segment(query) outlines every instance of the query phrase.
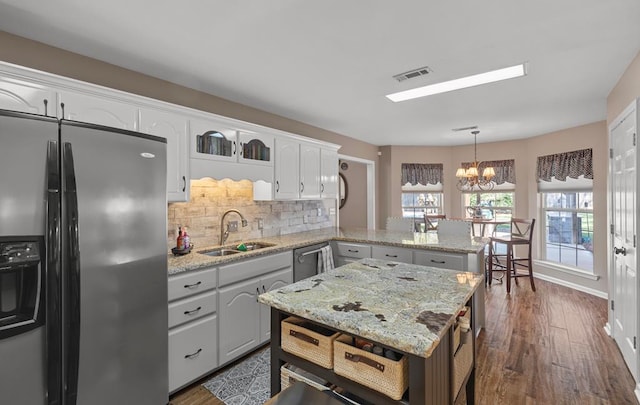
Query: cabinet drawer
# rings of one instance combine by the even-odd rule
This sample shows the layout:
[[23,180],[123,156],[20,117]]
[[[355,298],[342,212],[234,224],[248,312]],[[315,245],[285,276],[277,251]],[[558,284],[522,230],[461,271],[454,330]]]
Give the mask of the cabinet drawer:
[[171,328],[216,312],[217,306],[217,292],[215,291],[206,293],[173,302],[169,304],[168,312],[169,320],[169,328]]
[[414,264],[455,270],[466,271],[467,269],[467,260],[468,256],[465,254],[456,254],[428,251],[414,251]]
[[213,315],[175,329],[169,332],[169,391],[172,392],[216,368],[218,364],[217,351],[217,317]]
[[376,259],[387,260],[395,261],[405,263],[412,263],[412,252],[410,249],[406,249],[394,247],[382,246],[372,246],[372,258]]
[[341,242],[337,242],[336,247],[339,256],[361,259],[362,258],[371,258],[371,246],[367,245],[351,243]]
[[206,291],[215,288],[217,285],[217,269],[213,268],[205,270],[194,272],[169,277],[168,284],[168,296],[169,302],[178,299]]
[[278,270],[292,266],[293,260],[293,255],[292,251],[285,252],[261,257],[227,265],[220,266],[219,285],[221,287],[240,281],[259,276]]

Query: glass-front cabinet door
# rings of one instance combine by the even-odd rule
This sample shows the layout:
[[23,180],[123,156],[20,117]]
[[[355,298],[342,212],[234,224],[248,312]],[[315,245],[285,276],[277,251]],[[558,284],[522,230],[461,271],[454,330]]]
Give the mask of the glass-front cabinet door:
[[274,137],[270,135],[242,131],[238,131],[239,149],[239,153],[238,160],[241,162],[271,166],[273,165],[273,153]]
[[237,140],[237,131],[214,121],[190,120],[190,128],[191,158],[229,161],[233,162],[237,160],[238,149]]

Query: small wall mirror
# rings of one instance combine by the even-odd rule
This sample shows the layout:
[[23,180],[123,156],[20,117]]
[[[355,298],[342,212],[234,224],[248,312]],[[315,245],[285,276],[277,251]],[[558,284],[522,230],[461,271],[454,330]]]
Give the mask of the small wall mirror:
[[345,205],[348,195],[348,187],[346,179],[342,173],[339,173],[339,195],[340,199],[339,208],[341,208]]

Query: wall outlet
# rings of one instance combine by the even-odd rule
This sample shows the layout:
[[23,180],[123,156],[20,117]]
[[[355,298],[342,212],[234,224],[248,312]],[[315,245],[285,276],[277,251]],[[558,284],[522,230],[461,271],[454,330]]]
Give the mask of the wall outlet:
[[317,215],[318,217],[322,216],[322,208],[317,208]]
[[304,216],[303,214],[303,223],[306,224],[308,223],[308,218],[309,216],[305,214]]
[[227,230],[230,232],[237,232],[238,230],[238,221],[229,221],[227,225]]
[[334,207],[330,207],[332,208],[329,208],[329,214],[331,215],[335,215],[336,213],[336,211]]
[[262,230],[264,227],[264,223],[262,218],[256,218],[257,222],[257,224],[258,230]]

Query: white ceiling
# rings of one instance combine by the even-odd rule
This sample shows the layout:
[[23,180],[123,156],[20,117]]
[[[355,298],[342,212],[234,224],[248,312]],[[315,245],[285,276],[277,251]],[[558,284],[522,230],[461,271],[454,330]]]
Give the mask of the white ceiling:
[[[286,0],[200,0],[168,1],[119,0],[101,1],[70,0],[0,0],[0,29],[202,91],[208,92],[220,97],[378,145],[456,145],[473,143],[470,132],[452,132],[452,128],[479,125],[478,143],[528,137],[606,119],[606,97],[640,49],[640,0],[541,0],[524,2],[509,0],[462,1],[390,0],[334,0],[312,1]],[[522,63],[528,62],[528,76],[521,78],[393,104],[383,95],[401,90]],[[391,76],[426,65],[434,71],[427,76],[398,83]]]

